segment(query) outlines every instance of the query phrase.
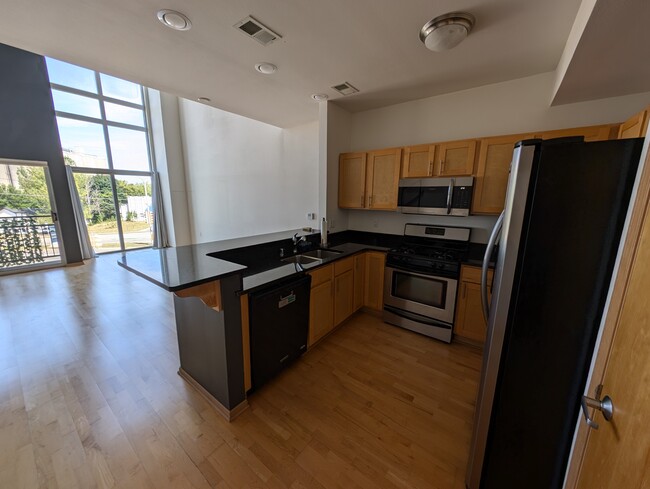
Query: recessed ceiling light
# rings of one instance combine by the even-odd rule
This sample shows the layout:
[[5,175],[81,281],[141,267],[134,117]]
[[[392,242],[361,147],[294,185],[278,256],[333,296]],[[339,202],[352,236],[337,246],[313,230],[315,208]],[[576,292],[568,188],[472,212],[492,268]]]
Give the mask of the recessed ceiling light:
[[197,101],[204,103],[208,103],[211,102],[211,99],[207,97],[199,97],[198,96]]
[[277,70],[277,66],[273,64],[267,62],[263,62],[255,65],[255,69],[259,72],[263,74],[272,74],[276,72]]
[[310,97],[314,100],[319,102],[328,100],[328,95],[324,94],[314,94]]
[[157,11],[157,17],[162,24],[172,29],[184,31],[190,29],[192,24],[189,18],[183,14],[179,12],[172,10],[166,9]]
[[453,48],[465,39],[471,31],[475,21],[474,16],[468,13],[462,12],[455,12],[439,16],[426,23],[422,28],[419,34],[420,39],[428,49],[436,52],[443,51]]

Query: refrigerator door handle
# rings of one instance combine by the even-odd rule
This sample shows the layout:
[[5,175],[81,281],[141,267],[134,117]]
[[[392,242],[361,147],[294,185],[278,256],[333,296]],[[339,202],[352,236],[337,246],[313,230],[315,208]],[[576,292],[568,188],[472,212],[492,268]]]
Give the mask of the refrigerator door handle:
[[482,265],[481,282],[481,299],[483,315],[487,324],[489,316],[488,289],[487,279],[490,259],[501,232],[505,215],[505,211],[502,212],[496,222],[488,241]]

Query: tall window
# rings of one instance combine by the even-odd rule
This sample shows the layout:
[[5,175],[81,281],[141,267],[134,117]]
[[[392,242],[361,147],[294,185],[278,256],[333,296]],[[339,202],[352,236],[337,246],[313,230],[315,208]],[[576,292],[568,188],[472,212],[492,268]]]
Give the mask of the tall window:
[[65,163],[72,167],[93,247],[97,253],[102,253],[153,246],[152,172],[147,113],[143,88],[137,84],[47,57],[47,65]]

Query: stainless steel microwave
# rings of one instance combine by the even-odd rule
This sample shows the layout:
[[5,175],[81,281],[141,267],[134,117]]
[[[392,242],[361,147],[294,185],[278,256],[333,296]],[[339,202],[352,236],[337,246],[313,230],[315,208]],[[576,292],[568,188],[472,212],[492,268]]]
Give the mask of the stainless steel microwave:
[[435,215],[468,216],[470,210],[473,187],[473,177],[409,179],[403,179],[399,181],[398,208],[402,213],[415,214]]

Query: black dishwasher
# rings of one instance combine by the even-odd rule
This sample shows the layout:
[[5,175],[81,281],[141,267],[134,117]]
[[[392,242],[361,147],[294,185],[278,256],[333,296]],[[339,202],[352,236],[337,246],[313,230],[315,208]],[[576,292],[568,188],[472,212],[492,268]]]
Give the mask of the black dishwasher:
[[249,295],[251,370],[252,391],[258,388],[273,377],[292,361],[306,351],[308,334],[310,288],[311,276],[303,275],[274,283]]

